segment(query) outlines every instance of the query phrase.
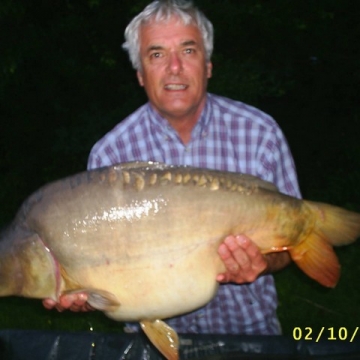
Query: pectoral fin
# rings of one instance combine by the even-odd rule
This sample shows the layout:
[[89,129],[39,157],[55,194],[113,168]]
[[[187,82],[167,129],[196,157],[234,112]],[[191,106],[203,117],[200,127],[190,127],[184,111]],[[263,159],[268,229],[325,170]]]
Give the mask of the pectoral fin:
[[178,360],[178,354],[179,342],[177,333],[169,326],[164,322],[160,320],[156,320],[154,321],[141,321],[140,323],[141,327],[150,340],[156,347],[166,358],[168,360]]
[[110,312],[115,310],[120,304],[115,295],[109,292],[103,290],[95,289],[78,289],[64,292],[64,294],[70,294],[83,293],[87,294],[88,298],[87,302],[94,308],[101,311]]

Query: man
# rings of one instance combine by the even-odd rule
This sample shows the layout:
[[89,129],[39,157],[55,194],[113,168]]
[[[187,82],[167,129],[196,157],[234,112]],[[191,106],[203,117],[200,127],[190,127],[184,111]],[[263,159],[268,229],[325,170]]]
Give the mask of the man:
[[[90,154],[88,164],[88,169],[134,160],[150,160],[179,165],[186,165],[253,174],[276,184],[281,192],[300,197],[293,160],[284,137],[273,119],[259,110],[245,104],[207,93],[207,83],[212,74],[211,56],[213,47],[213,25],[190,2],[181,0],[165,1],[154,1],[132,20],[125,32],[126,41],[123,47],[128,51],[140,85],[144,87],[149,101],[124,120],[95,144]],[[203,308],[191,313],[167,321],[177,332],[187,333],[280,334],[280,327],[276,316],[277,298],[273,278],[268,274],[287,265],[291,261],[287,253],[271,254],[263,256],[249,238],[240,234],[230,234],[219,247],[218,253],[226,266],[227,272],[216,277],[222,284],[215,299]],[[59,304],[49,299],[43,301],[46,308],[57,307],[60,311],[66,308],[76,311],[89,310],[85,293],[78,296],[61,296]]]

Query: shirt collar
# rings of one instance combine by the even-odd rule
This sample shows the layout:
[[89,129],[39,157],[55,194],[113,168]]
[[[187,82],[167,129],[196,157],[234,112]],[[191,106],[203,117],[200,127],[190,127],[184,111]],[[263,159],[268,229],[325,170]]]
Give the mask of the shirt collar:
[[[211,118],[211,112],[212,102],[211,95],[207,94],[205,105],[199,119],[197,123],[192,131],[192,140],[202,137],[204,137],[207,135],[207,131]],[[169,124],[167,120],[163,117],[151,106],[150,102],[148,102],[147,107],[148,117],[151,123],[155,128],[155,130],[165,135],[170,136],[177,136],[177,134],[173,127]]]

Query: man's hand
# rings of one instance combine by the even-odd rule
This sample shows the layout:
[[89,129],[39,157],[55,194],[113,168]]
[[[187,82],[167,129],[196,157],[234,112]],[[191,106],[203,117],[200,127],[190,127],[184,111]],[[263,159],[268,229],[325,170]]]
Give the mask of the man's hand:
[[92,306],[87,303],[88,298],[86,293],[74,293],[72,294],[65,294],[61,295],[59,299],[59,303],[51,299],[43,299],[43,306],[48,309],[56,308],[60,312],[64,311],[64,310],[68,309],[75,312],[84,312],[96,310]]
[[217,281],[223,283],[232,282],[240,284],[245,283],[252,282],[269,267],[266,257],[262,255],[258,247],[247,237],[243,235],[239,235],[237,236],[229,236],[225,238],[224,242],[220,244],[218,251],[219,254],[226,267],[227,271],[217,276]]
[[232,235],[225,238],[224,242],[220,244],[218,252],[225,265],[227,272],[218,275],[216,279],[222,283],[233,282],[239,284],[252,282],[258,278],[262,274],[275,272],[282,269],[291,263],[291,259],[289,254],[287,251],[271,253],[264,255],[262,254],[256,244],[251,241],[247,236],[243,235],[234,236]]

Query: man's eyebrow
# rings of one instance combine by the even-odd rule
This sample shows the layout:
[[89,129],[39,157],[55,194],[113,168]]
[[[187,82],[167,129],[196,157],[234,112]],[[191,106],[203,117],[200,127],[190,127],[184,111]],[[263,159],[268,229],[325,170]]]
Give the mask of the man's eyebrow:
[[[199,44],[194,40],[185,40],[179,44],[184,47],[189,46],[196,46]],[[151,45],[147,48],[147,52],[156,51],[157,51],[165,49],[165,47],[161,45]]]
[[192,46],[197,45],[197,42],[194,40],[188,40],[184,41],[180,44],[183,46]]
[[147,48],[147,52],[156,51],[156,50],[160,50],[164,49],[164,47],[160,45],[152,45]]

